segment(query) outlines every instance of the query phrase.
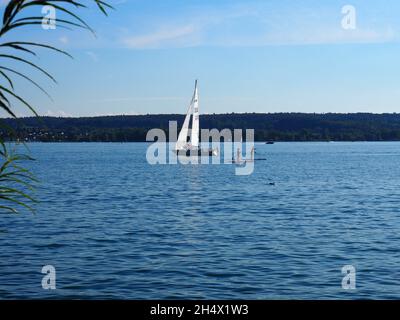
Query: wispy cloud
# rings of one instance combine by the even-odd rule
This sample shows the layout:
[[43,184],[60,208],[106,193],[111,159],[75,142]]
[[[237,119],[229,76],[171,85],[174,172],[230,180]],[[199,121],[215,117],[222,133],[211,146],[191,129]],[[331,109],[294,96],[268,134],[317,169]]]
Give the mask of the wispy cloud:
[[72,117],[72,115],[62,110],[57,110],[55,111],[51,110],[47,110],[47,111],[44,115],[44,116],[57,117]]
[[134,110],[130,110],[128,111],[120,112],[116,112],[98,113],[98,112],[93,115],[95,116],[113,116],[130,115],[140,115],[140,113],[139,113]]
[[159,101],[183,101],[189,99],[186,97],[187,98],[181,97],[117,97],[113,98],[108,98],[104,99],[90,100],[89,103],[104,103],[123,102],[134,102]]
[[127,37],[122,40],[125,45],[130,48],[140,49],[145,48],[158,48],[162,46],[167,46],[171,44],[171,43],[184,45],[193,44],[189,36],[195,32],[196,28],[192,25],[188,24],[180,27],[174,27],[170,28],[166,27],[161,28],[158,30],[147,34]]
[[379,30],[366,29],[346,30],[332,28],[330,29],[325,29],[309,31],[296,31],[281,33],[279,32],[266,34],[265,38],[254,44],[257,45],[305,45],[328,44],[364,43],[381,43],[390,42],[396,40],[396,34],[394,30],[390,28]]
[[286,45],[337,44],[348,43],[377,43],[398,41],[397,29],[383,21],[377,22],[375,18],[369,16],[365,17],[363,25],[358,26],[356,30],[344,30],[341,26],[341,6],[333,7],[326,7],[308,8],[285,6],[272,10],[266,4],[254,3],[239,5],[226,5],[215,8],[205,7],[198,10],[188,10],[183,18],[171,16],[167,18],[150,20],[147,30],[124,36],[121,41],[126,47],[134,49],[154,49],[174,47],[211,46],[253,46]]
[[68,44],[69,42],[69,38],[66,36],[61,36],[59,39],[59,41],[63,44]]
[[94,62],[98,62],[99,60],[98,56],[97,55],[97,54],[92,51],[87,51],[85,52],[88,57]]

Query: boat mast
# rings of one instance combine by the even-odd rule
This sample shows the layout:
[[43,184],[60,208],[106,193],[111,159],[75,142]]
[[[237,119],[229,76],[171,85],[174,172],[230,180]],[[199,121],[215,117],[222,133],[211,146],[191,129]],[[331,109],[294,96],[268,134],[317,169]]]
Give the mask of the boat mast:
[[191,140],[191,145],[196,148],[199,147],[199,105],[198,96],[197,79],[195,82],[195,87],[193,99],[193,117],[192,121]]

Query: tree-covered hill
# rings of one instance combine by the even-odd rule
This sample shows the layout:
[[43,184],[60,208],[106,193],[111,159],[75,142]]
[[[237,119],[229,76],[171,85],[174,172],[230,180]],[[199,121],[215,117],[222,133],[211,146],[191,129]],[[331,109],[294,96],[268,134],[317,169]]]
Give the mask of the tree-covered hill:
[[[216,128],[220,130],[225,128],[234,129],[255,129],[255,135],[256,141],[272,140],[277,141],[325,141],[329,140],[340,141],[400,141],[400,114],[377,114],[363,113],[341,114],[271,113],[267,114],[253,113],[245,113],[239,114],[234,113],[230,114],[222,114],[202,115],[200,119],[201,128],[211,129]],[[168,121],[173,120],[178,121],[178,126],[182,125],[184,115],[170,114],[151,115],[113,116],[69,118],[45,117],[37,118],[33,117],[16,120],[6,118],[4,122],[16,129],[17,135],[20,140],[49,142],[54,141],[118,141],[124,142],[145,141],[147,130],[154,128],[168,129]],[[7,139],[7,131],[3,130],[1,136]]]

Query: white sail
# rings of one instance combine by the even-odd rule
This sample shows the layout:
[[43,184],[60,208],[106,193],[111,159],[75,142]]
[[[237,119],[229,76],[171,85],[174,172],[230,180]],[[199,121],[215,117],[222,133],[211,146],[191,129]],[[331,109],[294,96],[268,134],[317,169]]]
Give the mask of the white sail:
[[188,132],[191,114],[192,114],[192,108],[193,102],[191,102],[188,109],[182,128],[179,134],[178,139],[176,145],[176,150],[180,150],[184,148],[187,143]]
[[192,122],[191,139],[191,143],[192,147],[198,148],[199,146],[199,107],[198,96],[197,81],[196,79],[195,86],[195,90],[193,98],[193,117]]

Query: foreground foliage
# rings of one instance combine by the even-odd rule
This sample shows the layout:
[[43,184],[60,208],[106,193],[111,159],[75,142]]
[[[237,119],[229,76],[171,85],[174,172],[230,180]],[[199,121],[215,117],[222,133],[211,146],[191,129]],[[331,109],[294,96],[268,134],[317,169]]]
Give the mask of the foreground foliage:
[[[71,57],[68,53],[48,44],[29,41],[2,41],[7,34],[9,40],[11,32],[20,29],[28,31],[33,28],[41,28],[44,16],[36,14],[45,6],[51,6],[59,13],[56,22],[56,27],[70,29],[74,27],[85,29],[93,32],[89,25],[76,13],[76,9],[87,8],[87,4],[94,3],[107,16],[107,9],[112,7],[102,0],[10,0],[4,9],[3,17],[0,30],[0,108],[10,117],[17,119],[15,109],[16,103],[24,106],[37,116],[36,108],[29,103],[29,98],[23,97],[15,88],[15,77],[23,79],[49,96],[46,90],[31,76],[31,72],[27,73],[18,69],[15,65],[27,66],[41,74],[49,80],[56,83],[56,79],[33,59],[38,56],[37,49],[47,49]],[[2,120],[0,124],[3,134],[0,138],[0,212],[18,212],[18,207],[24,207],[32,210],[30,203],[35,201],[28,193],[34,189],[33,184],[36,180],[28,169],[21,166],[21,162],[33,160],[28,155],[10,151],[11,147],[4,144],[4,134],[11,140],[16,140],[15,132]]]

